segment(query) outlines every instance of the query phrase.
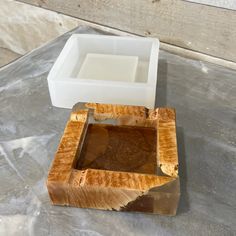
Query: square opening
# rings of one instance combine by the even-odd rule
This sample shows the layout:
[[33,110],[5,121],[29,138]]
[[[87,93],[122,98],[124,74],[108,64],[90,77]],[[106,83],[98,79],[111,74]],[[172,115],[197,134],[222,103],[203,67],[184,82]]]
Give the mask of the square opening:
[[156,145],[157,141],[156,134],[156,129],[149,127],[124,126],[104,124],[89,124],[87,130],[81,151],[78,155],[76,168],[80,170],[84,170],[89,168],[94,169],[98,169],[114,171],[131,172],[150,174],[157,174]]
[[[125,61],[125,56],[132,57],[137,57],[134,80],[128,82],[139,83],[148,83],[148,75],[150,60],[151,51],[153,42],[142,39],[128,38],[117,37],[107,36],[94,36],[90,37],[82,36],[77,38],[73,38],[71,41],[71,46],[68,50],[68,52],[62,63],[60,67],[60,74],[56,75],[58,79],[68,78],[79,79],[78,74],[81,73],[81,69],[83,69],[83,65],[86,61],[89,54],[105,55],[124,56],[123,60]],[[118,75],[122,76],[122,71],[119,71]],[[107,64],[103,66],[109,69]],[[113,81],[112,77],[110,80]]]

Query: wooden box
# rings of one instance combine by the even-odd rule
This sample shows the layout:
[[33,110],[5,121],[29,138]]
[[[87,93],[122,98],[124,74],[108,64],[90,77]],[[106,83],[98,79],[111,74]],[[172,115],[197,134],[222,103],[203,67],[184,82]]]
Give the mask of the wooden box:
[[112,105],[96,104],[86,104],[86,109],[81,109],[81,103],[74,107],[61,140],[47,179],[47,186],[50,197],[53,204],[86,208],[93,208],[105,210],[126,211],[134,211],[170,215],[175,215],[179,201],[180,193],[178,170],[178,160],[176,134],[176,119],[174,109],[168,108],[158,108],[154,110],[149,110],[143,107]]

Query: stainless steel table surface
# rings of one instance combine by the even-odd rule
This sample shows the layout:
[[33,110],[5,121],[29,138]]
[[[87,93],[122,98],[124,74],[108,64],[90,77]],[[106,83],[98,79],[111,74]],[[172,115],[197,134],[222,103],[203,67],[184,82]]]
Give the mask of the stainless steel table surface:
[[71,110],[52,107],[50,100],[46,78],[50,69],[69,36],[73,33],[102,33],[87,27],[80,27],[37,49],[0,70],[0,235],[88,235],[92,236],[109,235],[202,235],[236,235],[236,71],[231,70],[208,63],[187,59],[162,51],[160,53],[157,92],[157,105],[175,107],[177,112],[177,132],[180,164],[181,198],[177,215],[173,217],[146,214],[103,211],[97,210],[52,206],[50,202],[45,184],[47,173]]

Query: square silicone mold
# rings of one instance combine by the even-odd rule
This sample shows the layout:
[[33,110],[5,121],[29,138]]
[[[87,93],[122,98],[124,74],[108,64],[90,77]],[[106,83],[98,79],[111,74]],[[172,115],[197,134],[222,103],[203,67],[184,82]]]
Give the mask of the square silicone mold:
[[80,102],[93,102],[109,104],[134,105],[144,106],[150,108],[154,108],[155,100],[158,63],[159,43],[158,39],[154,38],[134,37],[126,37],[98,35],[73,34],[66,43],[63,49],[52,68],[48,76],[48,83],[51,100],[53,105],[57,107],[68,108],[72,108],[75,103]]

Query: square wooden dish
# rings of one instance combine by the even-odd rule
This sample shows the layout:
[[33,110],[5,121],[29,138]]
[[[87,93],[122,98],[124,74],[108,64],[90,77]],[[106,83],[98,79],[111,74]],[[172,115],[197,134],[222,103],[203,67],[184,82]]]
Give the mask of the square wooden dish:
[[62,205],[86,208],[93,208],[105,210],[128,211],[134,211],[170,215],[175,215],[178,205],[180,194],[178,171],[178,160],[176,134],[176,118],[174,109],[168,108],[158,108],[154,110],[150,110],[144,107],[97,104],[86,104],[86,109],[81,109],[81,105],[79,104],[74,107],[61,140],[47,179],[47,187],[52,203],[56,205]]

